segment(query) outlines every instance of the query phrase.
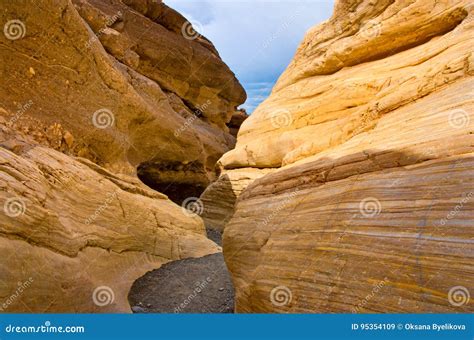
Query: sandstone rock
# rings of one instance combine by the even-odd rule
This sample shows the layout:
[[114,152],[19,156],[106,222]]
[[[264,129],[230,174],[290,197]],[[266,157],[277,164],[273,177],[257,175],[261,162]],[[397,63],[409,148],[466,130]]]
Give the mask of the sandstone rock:
[[[0,17],[5,24],[13,18],[18,25],[12,28],[6,27],[0,38],[0,91],[4,108],[0,108],[0,270],[0,310],[10,312],[131,312],[127,297],[132,284],[137,278],[167,262],[219,252],[220,248],[207,238],[202,219],[188,213],[169,199],[180,202],[184,195],[198,196],[216,176],[216,161],[236,143],[227,126],[238,105],[245,101],[245,93],[233,74],[223,62],[211,42],[202,36],[185,36],[192,30],[185,18],[160,2],[152,0],[99,1],[75,0],[37,1],[33,7],[23,1],[3,3]],[[149,186],[166,194],[151,190]]]
[[[328,35],[335,35],[342,19],[347,14],[336,12],[329,23],[310,30],[293,61],[278,82],[270,98],[257,108],[250,118],[245,121],[240,131],[236,148],[225,155],[221,161],[226,168],[254,166],[259,167],[278,167],[315,154],[342,143],[359,134],[372,129],[381,116],[472,74],[473,64],[472,40],[469,33],[473,25],[471,17],[467,17],[469,7],[467,1],[448,1],[442,4],[419,0],[411,2],[397,1],[373,19],[370,12],[365,12],[370,5],[357,7],[351,27],[361,26],[358,32],[343,33],[328,41]],[[320,70],[332,55],[327,50],[337,49],[338,53],[345,53],[357,63],[339,70]],[[369,53],[388,44],[393,46],[378,57],[369,62],[358,54],[352,56],[355,44]],[[412,29],[422,22],[438,33],[433,39],[432,33],[421,35],[421,31]],[[369,20],[379,29],[369,33],[363,24]],[[416,32],[416,39],[404,42],[411,37],[407,31]],[[402,46],[410,46],[402,50],[394,36],[400,37]],[[307,71],[298,71],[307,68],[313,70],[305,77],[299,77]],[[393,16],[395,9],[399,14]],[[453,26],[453,19],[458,24]],[[365,77],[368,72],[372,77]]]
[[151,190],[132,177],[115,175],[85,159],[75,159],[56,151],[35,144],[27,137],[23,137],[4,128],[0,134],[0,202],[2,209],[0,216],[0,275],[2,279],[0,284],[1,310],[8,312],[130,312],[127,296],[132,284],[137,278],[169,261],[192,257],[199,257],[217,252],[220,248],[206,238],[204,226],[200,218],[187,216],[181,208],[170,201],[163,195]]
[[[186,37],[178,26],[188,23],[183,17],[160,2],[152,1],[113,1],[77,0],[60,0],[55,2],[41,1],[38,6],[28,6],[22,1],[4,3],[1,15],[2,23],[16,17],[24,26],[22,35],[17,37],[0,34],[0,40],[2,105],[14,114],[15,128],[42,132],[57,123],[75,137],[72,147],[66,143],[48,143],[45,138],[37,138],[39,142],[73,156],[82,156],[114,172],[135,175],[139,167],[149,169],[151,174],[141,172],[145,182],[154,179],[157,189],[182,185],[189,186],[189,182],[179,183],[191,171],[198,179],[196,196],[215,178],[215,163],[222,154],[234,146],[235,140],[226,127],[237,105],[245,101],[245,93],[233,74],[220,58],[210,42],[203,37]],[[181,114],[182,110],[199,117],[191,123]],[[170,99],[173,95],[180,99],[180,108],[173,107]],[[163,179],[156,175],[163,168],[167,168]],[[187,173],[178,169],[187,167]],[[190,171],[187,164],[194,164]]]
[[223,232],[225,226],[233,215],[235,203],[243,190],[251,183],[255,180],[271,172],[274,169],[265,169],[243,168],[230,171],[224,171],[216,181],[206,188],[200,198],[203,205],[203,212],[201,216],[204,220],[206,227]]
[[254,181],[239,197],[233,217],[224,229],[224,254],[236,288],[236,309],[242,312],[473,312],[474,304],[468,293],[474,294],[474,228],[473,172],[474,152],[473,50],[474,42],[474,10],[469,1],[351,1],[337,1],[333,18],[309,31],[289,67],[280,78],[271,95],[243,124],[238,136],[236,149],[225,154],[220,161],[227,174],[244,167],[279,169]]
[[240,110],[234,112],[229,123],[227,125],[229,128],[229,132],[235,137],[237,137],[238,132],[240,129],[240,127],[244,121],[249,117],[244,109],[240,109]]

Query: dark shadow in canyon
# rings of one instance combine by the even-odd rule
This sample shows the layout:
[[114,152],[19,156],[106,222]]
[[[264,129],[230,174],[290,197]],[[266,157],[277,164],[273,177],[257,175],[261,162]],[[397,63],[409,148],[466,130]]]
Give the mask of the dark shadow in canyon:
[[[133,313],[234,313],[234,287],[222,253],[217,253],[199,258],[192,258],[174,261],[168,263],[159,268],[149,272],[135,281],[131,288],[128,298]],[[160,177],[156,169],[139,166],[140,179],[154,189],[166,194],[173,193],[174,200],[182,200],[192,196],[199,197],[201,193],[198,188],[177,183],[168,184],[168,191],[160,190],[167,185],[166,183],[146,182],[155,180]],[[230,181],[226,175],[213,184],[219,183],[219,190],[229,196],[230,202],[225,201],[229,216],[223,216],[208,208],[214,202],[203,200],[204,211],[201,217],[206,217],[227,222],[233,216],[233,206],[236,200]],[[222,247],[222,231],[210,224],[206,223],[207,237]],[[154,172],[156,176],[146,177]]]
[[209,181],[206,172],[203,168],[202,164],[194,163],[190,163],[186,165],[177,162],[171,163],[144,162],[137,167],[137,175],[142,182],[153,189],[168,196],[168,198],[180,206],[185,199],[192,197],[198,198],[204,191],[208,185]]

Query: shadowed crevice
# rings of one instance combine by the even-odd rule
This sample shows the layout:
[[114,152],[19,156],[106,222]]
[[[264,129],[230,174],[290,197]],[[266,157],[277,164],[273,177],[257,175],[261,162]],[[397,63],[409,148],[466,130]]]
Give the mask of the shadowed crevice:
[[137,169],[137,175],[142,182],[153,189],[168,196],[170,200],[180,205],[186,198],[193,197],[199,197],[205,190],[209,183],[208,175],[202,165],[194,162],[186,164],[178,163],[168,163],[146,162],[139,165]]

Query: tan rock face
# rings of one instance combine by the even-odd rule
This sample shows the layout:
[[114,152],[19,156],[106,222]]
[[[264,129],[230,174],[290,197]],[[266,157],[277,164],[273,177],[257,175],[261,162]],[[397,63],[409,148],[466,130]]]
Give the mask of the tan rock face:
[[200,198],[203,207],[203,211],[201,215],[207,227],[222,232],[225,226],[234,214],[234,207],[237,199],[247,186],[257,179],[273,171],[273,169],[242,168],[229,171],[224,171],[216,181],[206,188]]
[[[15,18],[21,22],[22,36],[0,34],[1,80],[2,105],[10,112],[23,111],[14,119],[17,126],[26,129],[29,135],[40,134],[55,124],[59,125],[63,134],[67,131],[71,137],[50,146],[74,156],[84,157],[115,172],[135,174],[140,167],[142,180],[163,190],[172,183],[187,186],[191,183],[203,188],[215,177],[214,166],[222,154],[234,146],[235,140],[226,126],[238,105],[245,101],[245,93],[233,74],[220,58],[211,43],[197,34],[189,35],[183,27],[192,29],[183,17],[160,2],[152,1],[112,1],[62,0],[54,3],[43,1],[36,6],[26,6],[21,2],[7,2],[2,7],[2,23]],[[192,178],[184,183],[182,178]],[[22,110],[29,103],[29,108]]]
[[[0,312],[130,312],[127,295],[135,279],[166,262],[216,253],[221,249],[206,237],[203,219],[191,215],[170,200],[181,201],[183,197],[199,195],[214,177],[216,161],[236,143],[227,126],[240,103],[245,100],[245,93],[233,74],[219,57],[211,42],[195,33],[182,16],[158,1],[112,1],[59,0],[55,1],[36,1],[34,6],[21,1],[2,3],[1,22],[5,26],[0,38],[1,107],[0,112],[0,273]],[[148,185],[167,194],[169,198],[143,184],[139,178]]]
[[235,137],[237,137],[238,131],[239,131],[242,124],[248,117],[247,113],[244,109],[240,109],[233,114],[230,121],[227,125],[229,128],[229,132]]
[[236,288],[236,303],[238,312],[473,312],[474,304],[466,292],[474,293],[474,228],[473,170],[474,152],[473,50],[474,10],[469,1],[396,1],[338,1],[332,19],[309,31],[290,65],[281,77],[270,96],[243,124],[238,136],[237,147],[223,156],[219,163],[229,172],[250,167],[279,169],[254,181],[241,195],[224,234],[224,254]]
[[[0,218],[0,256],[2,260],[0,271],[1,278],[0,295],[6,299],[0,306],[6,312],[130,312],[127,295],[133,281],[148,271],[170,261],[190,257],[198,257],[217,252],[219,248],[205,236],[204,226],[200,218],[187,216],[181,208],[170,201],[163,195],[149,189],[136,179],[113,174],[85,159],[75,159],[51,149],[36,145],[26,138],[7,132],[7,127],[2,127],[0,149],[0,200],[2,207]],[[19,281],[23,289],[18,293]]]
[[[473,63],[472,40],[468,32],[472,29],[472,20],[467,16],[468,6],[466,1],[451,1],[434,4],[430,1],[397,1],[375,17],[371,17],[372,6],[359,6],[350,24],[352,28],[360,25],[359,31],[350,33],[344,30],[349,23],[341,22],[347,16],[345,12],[336,12],[330,22],[310,30],[293,61],[278,82],[271,96],[261,105],[243,125],[240,131],[236,149],[226,154],[221,160],[226,168],[253,166],[260,167],[278,167],[320,152],[343,143],[358,134],[371,130],[383,115],[431,93],[472,73]],[[365,53],[371,54],[382,46],[381,42],[393,46],[383,53],[388,56],[375,58],[370,62],[355,53],[354,44]],[[336,68],[325,69],[322,65],[326,65],[334,53],[330,53],[335,48],[337,60],[345,56],[355,60]],[[421,35],[421,31],[404,25],[423,25],[439,30],[434,38],[432,34]],[[416,33],[417,40],[404,41],[412,36],[405,34],[408,30]],[[398,45],[398,39],[404,40],[399,44],[410,46],[401,51]],[[457,25],[450,24],[457,17]],[[369,21],[374,30],[368,29]],[[371,78],[364,76],[370,71]],[[306,74],[303,78],[298,74]]]

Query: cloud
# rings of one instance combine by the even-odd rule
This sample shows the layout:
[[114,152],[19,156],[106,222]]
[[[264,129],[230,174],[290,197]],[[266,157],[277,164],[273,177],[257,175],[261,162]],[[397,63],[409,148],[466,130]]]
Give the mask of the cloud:
[[[330,17],[333,7],[333,0],[322,1],[308,0],[282,0],[278,1],[260,0],[199,0],[195,1],[183,0],[164,0],[168,5],[177,10],[191,21],[198,22],[201,33],[211,40],[218,50],[222,58],[236,75],[248,92],[248,100],[245,106],[252,111],[261,100],[263,96],[267,96],[275,82],[291,60],[306,31],[311,27]],[[264,83],[258,91],[254,87],[259,83]]]
[[272,89],[274,82],[259,82],[255,83],[245,83],[245,87],[247,94],[248,98],[246,102],[242,107],[246,109],[246,111],[250,113],[254,111],[257,106],[264,100],[268,97]]

